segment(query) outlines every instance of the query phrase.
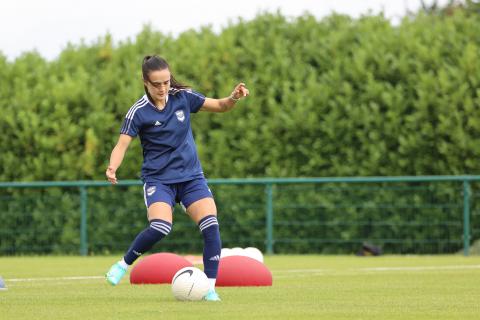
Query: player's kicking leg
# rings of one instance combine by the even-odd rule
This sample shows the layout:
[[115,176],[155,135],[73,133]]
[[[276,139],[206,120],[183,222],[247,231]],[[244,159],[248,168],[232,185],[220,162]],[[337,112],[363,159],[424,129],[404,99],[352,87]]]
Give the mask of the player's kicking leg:
[[172,226],[172,209],[171,205],[165,202],[155,202],[148,207],[149,227],[139,233],[126,253],[123,259],[114,264],[109,270],[106,275],[106,280],[112,285],[117,285],[126,273],[130,265],[143,254],[152,248],[154,244],[161,240],[170,233]]

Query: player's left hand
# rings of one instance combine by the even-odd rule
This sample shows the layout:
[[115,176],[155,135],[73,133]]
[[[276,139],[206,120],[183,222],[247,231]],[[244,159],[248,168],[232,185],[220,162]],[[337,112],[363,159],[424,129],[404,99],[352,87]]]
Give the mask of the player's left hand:
[[117,184],[118,182],[118,181],[116,177],[116,171],[113,167],[109,166],[108,167],[106,171],[106,175],[108,180],[109,181],[113,184]]
[[235,99],[239,99],[245,97],[249,95],[249,91],[246,87],[244,83],[238,83],[232,93],[232,97]]

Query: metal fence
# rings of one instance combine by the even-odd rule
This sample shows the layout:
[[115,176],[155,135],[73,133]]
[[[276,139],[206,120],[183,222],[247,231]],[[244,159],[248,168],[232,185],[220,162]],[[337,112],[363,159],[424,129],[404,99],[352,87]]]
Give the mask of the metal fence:
[[[210,179],[209,184],[214,193],[218,209],[224,247],[237,247],[256,246],[268,253],[353,253],[366,242],[382,247],[386,253],[447,253],[462,252],[467,255],[480,226],[476,218],[480,215],[476,201],[480,176],[405,176],[401,177],[371,177],[252,179]],[[104,181],[41,182],[0,182],[0,255],[24,254],[100,254],[124,251],[137,233],[147,225],[141,181],[122,181],[115,187]],[[173,232],[162,243],[162,250],[185,252],[201,252],[202,243],[199,232],[185,214],[175,207]]]

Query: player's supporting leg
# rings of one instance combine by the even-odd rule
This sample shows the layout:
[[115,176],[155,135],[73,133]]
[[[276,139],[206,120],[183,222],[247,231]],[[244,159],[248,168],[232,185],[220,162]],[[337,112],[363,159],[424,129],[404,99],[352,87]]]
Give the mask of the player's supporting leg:
[[216,279],[218,272],[221,250],[221,241],[220,237],[219,226],[216,216],[212,215],[208,215],[200,220],[198,224],[203,236],[204,240],[203,260],[204,264],[204,271],[209,279],[210,283],[210,291],[214,292]]
[[208,293],[205,297],[205,300],[212,301],[221,301],[215,290],[215,285],[221,253],[221,241],[218,221],[216,217],[216,208],[213,198],[205,198],[195,202],[188,207],[187,211],[192,218],[198,225],[203,236],[204,242],[203,259],[204,267],[204,271],[208,278],[210,283],[210,289]]
[[[168,204],[155,203],[150,206],[149,211],[150,224],[149,227],[140,232],[135,239],[126,253],[123,259],[114,264],[106,274],[106,278],[109,283],[113,285],[117,285],[127,271],[129,266],[140,256],[152,248],[154,244],[155,244],[169,234],[172,228],[171,217],[171,207],[169,207],[170,212],[168,215],[168,209],[166,212],[164,210],[158,211],[158,208]],[[161,216],[165,219],[156,218]]]

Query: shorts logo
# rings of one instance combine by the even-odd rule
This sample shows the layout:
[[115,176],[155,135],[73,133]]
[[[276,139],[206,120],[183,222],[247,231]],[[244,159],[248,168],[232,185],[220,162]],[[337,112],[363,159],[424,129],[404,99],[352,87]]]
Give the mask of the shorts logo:
[[183,110],[178,110],[180,111],[176,111],[175,114],[178,120],[182,122],[185,120],[185,116]]
[[148,196],[150,196],[155,193],[156,189],[156,186],[151,186],[147,188],[146,191]]

